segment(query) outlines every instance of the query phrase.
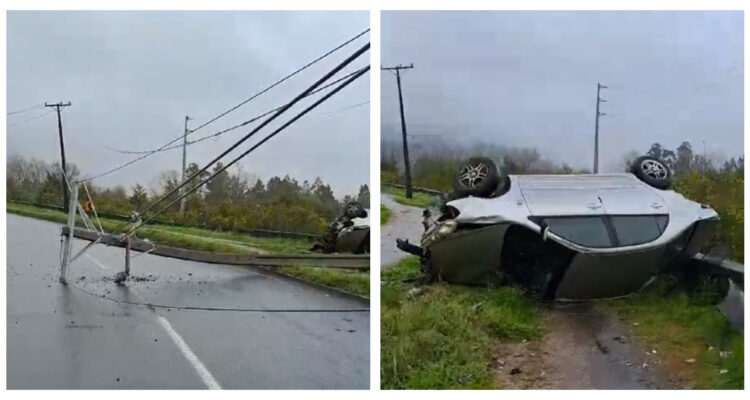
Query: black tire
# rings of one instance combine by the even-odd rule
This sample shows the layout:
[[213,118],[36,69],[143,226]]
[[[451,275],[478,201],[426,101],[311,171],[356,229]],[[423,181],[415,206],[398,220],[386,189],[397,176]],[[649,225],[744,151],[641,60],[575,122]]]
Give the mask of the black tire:
[[344,213],[347,217],[351,219],[358,218],[363,218],[367,216],[367,212],[361,204],[357,202],[351,202],[346,205],[344,209]]
[[499,180],[499,173],[496,165],[492,160],[482,157],[475,157],[470,159],[459,167],[456,177],[453,183],[455,194],[459,197],[475,196],[476,197],[487,197],[491,195],[497,187]]
[[650,156],[643,156],[636,159],[631,166],[631,172],[639,179],[650,186],[658,189],[665,190],[671,186],[672,180],[672,173],[668,166],[662,161],[657,158]]

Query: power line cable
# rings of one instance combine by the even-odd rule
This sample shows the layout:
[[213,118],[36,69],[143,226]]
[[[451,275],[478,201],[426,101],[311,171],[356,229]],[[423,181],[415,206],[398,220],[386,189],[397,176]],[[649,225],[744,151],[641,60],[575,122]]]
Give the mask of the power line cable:
[[54,112],[54,110],[47,110],[47,111],[43,113],[27,119],[7,126],[7,128],[9,128],[24,124],[41,118],[50,114]]
[[[323,55],[295,71],[273,84],[252,96],[236,106],[192,130],[188,132],[188,135],[229,113],[276,86],[321,60],[370,31],[369,28],[350,39]],[[93,176],[81,179],[81,181],[90,181],[116,172],[158,152],[163,150],[179,140],[183,139],[184,135],[180,135],[156,149],[118,166]]]
[[25,112],[43,108],[44,105],[42,104],[38,104],[33,106],[18,110],[10,112],[6,112],[8,113],[5,115],[11,115],[23,113]]
[[240,312],[267,313],[336,313],[359,312],[369,312],[370,308],[334,309],[309,309],[302,308],[298,309],[292,308],[281,309],[255,308],[227,307],[188,306],[174,305],[157,304],[146,302],[140,302],[115,298],[104,294],[99,294],[86,289],[79,285],[74,283],[68,283],[72,286],[83,293],[91,296],[120,304],[124,304],[155,309],[167,309],[184,310],[207,311]]
[[[223,134],[247,125],[282,108],[284,106],[280,106],[233,126],[217,132],[186,143],[189,145],[196,144],[209,139],[217,137]],[[152,150],[140,151],[133,151],[116,149],[105,146],[109,150],[125,154],[143,154],[157,152],[162,152],[180,148],[182,148],[182,144],[178,144],[171,146]],[[306,96],[307,97],[311,96],[320,92],[358,73],[362,69],[358,69],[338,79],[315,90]],[[189,134],[195,131],[194,130],[187,133]]]
[[269,86],[233,107],[209,120],[192,130],[193,132],[197,131],[224,116],[228,114],[261,95],[280,84],[296,75],[340,49],[344,47],[370,31],[370,29],[368,28],[355,36],[319,57],[305,65],[273,84]]
[[[210,166],[217,162],[283,113],[300,100],[308,93],[328,79],[346,65],[354,60],[370,48],[370,43],[368,43],[316,82],[275,114],[266,120],[233,145],[216,157],[199,171],[196,172],[180,184],[144,210],[141,214],[147,212],[176,192],[188,182],[208,170]],[[357,73],[346,81],[318,100],[295,117],[280,127],[270,135],[235,159],[218,171],[214,173],[205,180],[180,196],[177,201],[193,192],[206,183],[218,174],[223,171],[263,143],[329,98],[333,95],[369,70],[369,66]],[[174,202],[161,209],[161,210],[144,221],[145,223],[152,219],[157,215],[170,207]]]
[[[317,88],[364,53],[370,49],[370,43],[368,42],[318,80],[271,116],[211,161],[198,171],[194,173],[178,185],[149,206],[140,213],[142,215],[151,210],[164,200],[178,191],[196,177],[207,171],[211,166],[263,128]],[[360,70],[359,74],[351,77],[332,92],[340,91],[341,85],[347,85],[366,71]],[[191,193],[200,186],[196,186],[191,190],[185,193],[183,197]],[[123,225],[119,226],[116,230],[128,225],[128,221]],[[330,98],[330,93],[321,99]],[[316,106],[323,101],[319,100],[314,105]],[[149,220],[154,217],[153,215]]]
[[[346,81],[321,98],[281,126],[244,152],[202,181],[149,217],[144,219],[142,223],[130,229],[124,236],[130,235],[143,225],[147,223],[161,213],[165,211],[185,197],[201,187],[207,183],[216,176],[230,167],[275,136],[289,126],[311,111],[358,78],[369,70],[369,66],[357,74],[351,77]],[[162,200],[173,194],[174,191],[163,196]],[[200,173],[197,173],[187,180],[188,181]],[[154,203],[158,204],[161,200]]]

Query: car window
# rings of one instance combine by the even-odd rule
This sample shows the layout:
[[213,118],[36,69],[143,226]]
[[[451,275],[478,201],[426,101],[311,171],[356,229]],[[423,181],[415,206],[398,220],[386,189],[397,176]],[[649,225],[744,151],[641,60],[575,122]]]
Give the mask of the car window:
[[661,216],[647,215],[645,216],[612,216],[611,219],[620,246],[630,246],[649,242],[658,238],[666,227],[667,220],[667,216]]
[[601,216],[585,216],[583,217],[550,217],[544,219],[551,232],[569,241],[583,246],[596,248],[607,247],[612,247],[612,243],[605,224]]

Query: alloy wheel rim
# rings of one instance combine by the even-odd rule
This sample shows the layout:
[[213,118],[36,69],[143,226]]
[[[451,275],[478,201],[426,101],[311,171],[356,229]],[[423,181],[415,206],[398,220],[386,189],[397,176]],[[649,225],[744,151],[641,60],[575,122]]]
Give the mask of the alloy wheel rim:
[[463,166],[459,172],[459,182],[464,186],[470,188],[474,188],[484,182],[488,175],[489,169],[485,163],[479,162],[481,163],[473,164],[470,163]]
[[668,170],[664,164],[658,161],[654,160],[644,160],[641,164],[641,170],[648,176],[658,180],[665,180],[668,174]]

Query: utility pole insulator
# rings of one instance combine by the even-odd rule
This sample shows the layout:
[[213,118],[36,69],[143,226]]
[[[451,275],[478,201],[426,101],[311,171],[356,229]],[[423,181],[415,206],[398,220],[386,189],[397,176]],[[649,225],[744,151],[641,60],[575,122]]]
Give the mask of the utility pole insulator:
[[412,198],[413,194],[411,176],[410,162],[409,159],[408,144],[403,101],[400,74],[400,70],[409,69],[413,69],[413,63],[406,66],[400,64],[393,67],[381,67],[381,70],[394,71],[396,75],[399,99],[403,146],[404,160],[405,178],[406,198]]

